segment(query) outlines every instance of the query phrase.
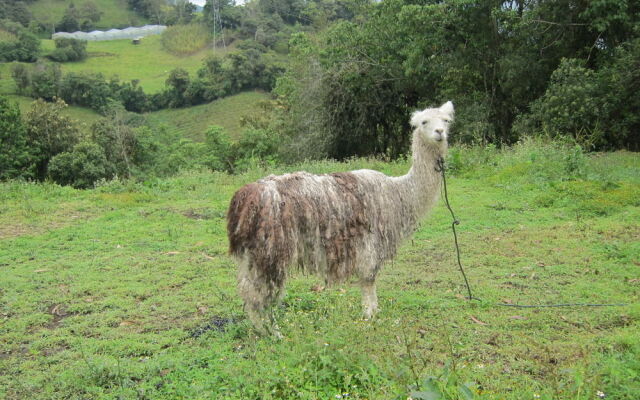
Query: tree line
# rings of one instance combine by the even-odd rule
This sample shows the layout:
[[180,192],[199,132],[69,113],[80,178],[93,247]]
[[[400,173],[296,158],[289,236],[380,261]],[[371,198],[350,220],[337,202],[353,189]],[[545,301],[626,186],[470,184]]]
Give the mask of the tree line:
[[283,132],[289,139],[290,155],[300,157],[330,157],[340,159],[356,155],[385,154],[390,157],[399,157],[409,149],[410,131],[407,122],[411,110],[451,100],[455,103],[457,116],[451,139],[461,142],[498,145],[514,143],[524,136],[538,134],[572,139],[590,149],[640,148],[640,25],[640,3],[617,0],[578,1],[574,0],[470,1],[386,0],[368,6],[358,18],[333,24],[321,35],[298,34],[292,40],[292,60],[285,76],[279,80],[275,90],[285,111],[278,118],[284,120]]

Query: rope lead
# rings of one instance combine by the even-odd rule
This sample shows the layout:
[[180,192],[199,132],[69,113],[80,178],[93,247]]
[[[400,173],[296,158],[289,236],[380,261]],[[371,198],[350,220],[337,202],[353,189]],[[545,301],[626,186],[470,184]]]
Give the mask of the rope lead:
[[[444,194],[445,203],[453,219],[451,226],[453,233],[458,265],[466,286],[468,294],[467,300],[473,300],[482,301],[481,299],[473,296],[471,290],[467,277],[462,266],[456,229],[456,225],[460,225],[460,222],[456,217],[449,203],[446,180],[445,167],[445,162],[443,157],[439,157],[436,162],[435,171],[442,174]],[[626,303],[600,304],[578,303],[555,304],[539,305],[526,305],[503,303],[496,303],[497,306],[520,308],[536,308],[567,307],[604,307],[625,306],[629,305]]]

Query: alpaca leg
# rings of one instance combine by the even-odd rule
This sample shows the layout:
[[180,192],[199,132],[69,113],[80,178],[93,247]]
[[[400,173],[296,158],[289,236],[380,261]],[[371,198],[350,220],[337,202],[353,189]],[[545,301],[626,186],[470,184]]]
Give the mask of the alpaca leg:
[[374,316],[378,309],[378,302],[377,297],[375,280],[362,280],[361,283],[362,296],[362,300],[364,311],[364,319],[370,319]]
[[262,335],[267,335],[272,334],[280,339],[282,336],[276,323],[273,311],[273,307],[283,291],[282,287],[274,287],[268,283],[264,276],[260,275],[256,265],[252,265],[248,257],[244,257],[239,264],[238,280],[239,292],[244,301],[244,309],[256,330]]

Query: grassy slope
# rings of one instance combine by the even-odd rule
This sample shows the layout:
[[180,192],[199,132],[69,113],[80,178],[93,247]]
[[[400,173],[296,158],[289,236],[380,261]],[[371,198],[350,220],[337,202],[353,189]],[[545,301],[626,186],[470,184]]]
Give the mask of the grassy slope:
[[[115,75],[124,81],[138,79],[146,93],[154,93],[162,90],[171,70],[179,67],[185,69],[192,77],[201,66],[203,58],[212,53],[211,49],[207,49],[188,56],[175,56],[163,50],[160,35],[145,37],[139,45],[133,45],[130,40],[123,40],[88,42],[87,50],[89,57],[81,62],[64,63],[62,66],[63,72],[80,72],[101,73],[108,78]],[[53,41],[43,40],[43,48],[45,52],[54,48]],[[219,53],[224,50],[218,50]]]
[[210,103],[187,108],[162,110],[146,114],[148,122],[154,127],[166,126],[169,130],[178,132],[183,136],[199,141],[204,140],[204,134],[211,125],[218,125],[223,127],[233,136],[239,135],[242,129],[240,122],[241,117],[256,109],[258,103],[268,98],[268,94],[261,92],[244,92],[239,94],[227,97]]
[[[0,186],[0,338],[0,396],[10,399],[127,398],[328,399],[347,391],[352,399],[407,399],[409,385],[433,375],[447,398],[463,398],[457,383],[474,382],[476,399],[593,399],[600,390],[612,399],[640,399],[640,229],[640,165],[637,153],[601,154],[589,160],[585,179],[565,180],[563,170],[574,158],[545,149],[525,146],[498,157],[486,151],[468,150],[452,153],[452,164],[459,172],[450,178],[450,200],[463,224],[459,228],[464,263],[475,293],[483,302],[466,302],[459,297],[466,292],[455,266],[448,211],[441,204],[381,274],[378,287],[382,311],[374,322],[360,321],[360,291],[351,285],[314,292],[315,278],[292,278],[279,318],[286,338],[280,342],[255,337],[244,316],[234,287],[235,267],[226,254],[225,213],[231,194],[241,185],[278,170],[252,171],[238,177],[215,173],[190,173],[146,187],[116,184],[85,192],[51,185],[7,184]],[[404,173],[407,164],[356,160],[346,164],[318,163],[297,166],[317,173],[366,167],[394,174]],[[526,303],[571,302],[629,302],[629,306],[610,308],[516,309],[493,306],[498,300]]]
[[[99,10],[103,12],[100,20],[96,25],[96,29],[101,29],[124,28],[130,26],[140,26],[145,25],[147,21],[128,8],[126,0],[92,0],[96,5]],[[80,7],[84,3],[83,1],[63,0],[38,0],[32,3],[27,3],[30,10],[37,21],[49,25],[53,23],[54,25],[59,22],[70,3],[74,3],[76,7]]]

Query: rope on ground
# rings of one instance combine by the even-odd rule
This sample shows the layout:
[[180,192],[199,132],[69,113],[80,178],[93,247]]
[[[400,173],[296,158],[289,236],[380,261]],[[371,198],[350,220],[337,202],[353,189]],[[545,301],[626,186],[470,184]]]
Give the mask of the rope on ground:
[[[481,299],[473,296],[470,285],[461,262],[460,250],[457,236],[456,225],[460,225],[460,222],[456,217],[449,202],[446,182],[445,163],[444,158],[440,157],[436,162],[435,170],[442,174],[443,189],[445,203],[452,217],[453,221],[451,225],[454,238],[458,267],[464,279],[468,295],[465,299],[469,300],[483,301]],[[519,308],[549,308],[572,307],[612,307],[627,306],[627,303],[594,304],[590,303],[571,303],[527,305],[504,303],[496,303],[497,306]]]

